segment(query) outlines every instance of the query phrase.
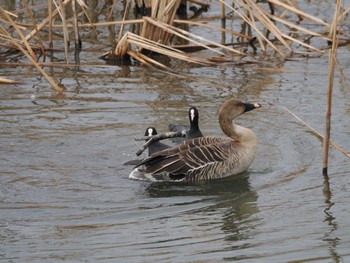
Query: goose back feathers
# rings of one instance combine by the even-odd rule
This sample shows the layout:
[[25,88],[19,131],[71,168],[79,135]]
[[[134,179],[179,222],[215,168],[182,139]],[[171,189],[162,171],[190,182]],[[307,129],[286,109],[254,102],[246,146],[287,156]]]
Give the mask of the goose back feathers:
[[221,178],[240,173],[246,170],[250,165],[255,157],[257,141],[254,132],[247,128],[237,125],[233,121],[234,119],[245,112],[261,107],[261,104],[256,104],[244,103],[235,99],[230,99],[223,104],[219,112],[219,121],[221,128],[227,137],[223,138],[219,137],[203,137],[186,140],[177,146],[153,154],[144,160],[130,173],[129,178],[156,181],[164,181],[168,180],[175,181],[194,181]]

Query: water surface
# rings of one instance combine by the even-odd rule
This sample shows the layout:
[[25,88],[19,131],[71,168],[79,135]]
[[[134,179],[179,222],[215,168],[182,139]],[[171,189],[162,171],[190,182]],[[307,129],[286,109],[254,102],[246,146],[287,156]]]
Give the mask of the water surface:
[[[186,74],[193,77],[185,79],[137,66],[109,66],[100,61],[100,67],[85,65],[75,69],[55,68],[50,73],[67,89],[63,96],[57,96],[35,70],[29,67],[1,67],[1,75],[21,81],[20,85],[1,85],[0,90],[0,128],[1,132],[0,157],[0,258],[5,262],[194,262],[349,262],[350,233],[349,208],[350,194],[348,180],[350,170],[349,159],[337,150],[331,147],[329,166],[329,192],[322,176],[322,142],[314,133],[285,110],[290,109],[310,125],[323,134],[327,85],[327,56],[314,58],[299,58],[290,61],[248,65],[226,64],[221,67],[188,67]],[[141,144],[133,139],[143,134],[146,127],[153,126],[165,132],[169,123],[187,123],[187,110],[192,104],[200,110],[200,128],[205,135],[223,136],[217,122],[217,112],[222,102],[231,97],[263,104],[262,108],[245,114],[236,122],[255,131],[259,141],[257,156],[249,170],[241,175],[215,181],[191,183],[152,183],[129,180],[128,175],[132,168],[122,164],[134,157]],[[333,101],[332,140],[344,149],[350,152],[350,98],[348,86],[336,72]],[[350,75],[349,47],[341,47],[337,56],[346,76]],[[97,55],[93,52],[86,52],[82,62]]]

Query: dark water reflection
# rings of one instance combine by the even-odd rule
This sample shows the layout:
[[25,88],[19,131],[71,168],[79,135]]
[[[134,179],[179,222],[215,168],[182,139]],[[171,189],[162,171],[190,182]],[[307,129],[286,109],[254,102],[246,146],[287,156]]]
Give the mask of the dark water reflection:
[[[222,211],[222,218],[216,222],[211,222],[216,226],[219,222],[223,225],[220,227],[227,235],[226,240],[240,240],[248,238],[249,228],[245,229],[242,223],[250,220],[253,215],[258,212],[258,208],[256,207],[257,195],[255,192],[250,190],[249,183],[248,174],[244,174],[237,176],[239,177],[215,181],[210,184],[206,182],[173,184],[152,184],[144,190],[150,197],[157,198],[180,198],[187,197],[191,199],[195,197],[200,197],[200,199],[194,199],[191,203],[195,204],[198,203],[203,204],[203,202],[208,204],[190,212],[210,214],[215,214],[219,211]],[[186,202],[184,203],[180,202],[177,206],[185,206],[189,204]],[[208,222],[206,223],[209,225],[212,223]]]

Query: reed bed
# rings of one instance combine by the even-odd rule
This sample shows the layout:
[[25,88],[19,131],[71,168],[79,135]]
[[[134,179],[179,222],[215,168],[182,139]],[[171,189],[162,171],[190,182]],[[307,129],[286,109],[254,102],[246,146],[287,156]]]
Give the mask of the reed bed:
[[[321,19],[311,15],[299,8],[296,1],[267,0],[268,4],[251,0],[214,1],[210,5],[220,5],[221,11],[220,17],[222,21],[233,19],[239,19],[244,26],[244,30],[237,31],[224,27],[218,27],[210,24],[205,18],[185,19],[178,17],[177,12],[180,5],[185,2],[178,0],[149,0],[145,1],[135,0],[125,1],[124,12],[120,20],[104,21],[93,23],[89,15],[89,6],[82,0],[48,0],[47,5],[42,7],[47,10],[47,17],[38,23],[27,1],[23,1],[30,21],[25,24],[16,22],[16,14],[1,7],[0,12],[1,18],[0,35],[1,45],[17,50],[26,56],[57,92],[63,92],[38,63],[38,57],[53,49],[53,32],[59,30],[63,34],[64,50],[66,63],[70,65],[69,56],[70,32],[74,33],[75,52],[80,50],[84,41],[80,36],[79,30],[88,28],[97,33],[95,28],[109,26],[121,25],[116,38],[116,47],[111,46],[110,51],[100,54],[102,58],[109,59],[126,60],[132,57],[144,65],[164,69],[170,71],[172,67],[164,64],[153,55],[161,55],[193,64],[205,65],[212,65],[240,60],[249,55],[249,49],[270,55],[272,51],[277,56],[284,58],[297,54],[293,45],[304,46],[303,55],[318,53],[323,54],[324,48],[314,46],[306,41],[312,38],[317,38],[334,43],[332,33],[334,21],[339,21],[347,15],[350,8],[346,8],[339,12],[331,25]],[[181,29],[181,25],[188,28],[191,26],[209,28],[215,34],[226,34],[239,39],[234,43],[219,43],[192,33],[188,30]],[[300,25],[300,20],[307,20],[312,24],[324,26],[323,32],[315,32]],[[201,8],[208,8],[209,4],[203,1],[194,0],[188,1],[187,5],[197,5]],[[342,41],[349,41],[349,36],[338,28],[337,40]],[[149,10],[148,15],[141,14],[141,18],[130,15],[136,10]],[[116,6],[118,0],[114,0],[107,16],[111,19],[113,10]],[[8,27],[14,27],[16,34],[8,34]],[[45,40],[40,34],[43,30],[49,32]],[[174,39],[181,39],[182,45],[174,45]],[[207,50],[207,53],[195,54],[198,50]],[[291,15],[299,19],[297,22],[290,20]],[[67,11],[68,6],[71,11],[69,22]],[[89,23],[81,23],[82,16]],[[230,18],[225,12],[232,14]],[[124,27],[129,24],[129,30]]]

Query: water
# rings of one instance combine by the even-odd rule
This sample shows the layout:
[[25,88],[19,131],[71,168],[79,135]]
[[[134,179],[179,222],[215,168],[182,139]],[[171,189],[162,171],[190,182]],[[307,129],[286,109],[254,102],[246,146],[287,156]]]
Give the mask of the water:
[[[329,191],[322,175],[322,141],[308,128],[291,115],[285,108],[290,110],[323,134],[327,83],[327,56],[317,58],[299,58],[291,61],[244,65],[226,64],[221,67],[195,67],[187,69],[186,74],[196,77],[185,79],[136,66],[130,67],[108,66],[99,61],[100,67],[86,65],[75,69],[55,68],[49,73],[67,89],[63,96],[57,96],[35,70],[28,67],[1,67],[1,75],[21,81],[20,85],[2,85],[0,91],[0,125],[1,133],[0,156],[0,258],[2,262],[229,262],[350,262],[350,220],[348,175],[350,171],[349,159],[337,150],[331,147],[329,166]],[[245,114],[236,122],[255,131],[259,141],[257,157],[248,171],[240,175],[216,181],[191,183],[152,183],[129,180],[128,175],[132,168],[121,164],[133,158],[141,145],[133,137],[142,135],[147,126],[155,126],[160,131],[166,131],[169,122],[187,124],[187,110],[191,104],[200,110],[200,128],[205,135],[222,136],[216,116],[222,102],[231,97],[262,104],[263,108]],[[332,140],[345,150],[350,152],[350,98],[348,86],[337,72],[335,80],[332,121]],[[338,58],[349,83],[350,55],[348,46],[339,49]],[[95,52],[84,52],[82,64],[98,56]]]

